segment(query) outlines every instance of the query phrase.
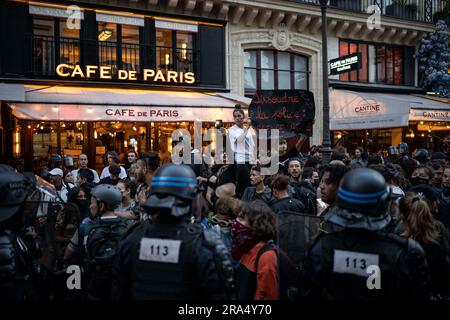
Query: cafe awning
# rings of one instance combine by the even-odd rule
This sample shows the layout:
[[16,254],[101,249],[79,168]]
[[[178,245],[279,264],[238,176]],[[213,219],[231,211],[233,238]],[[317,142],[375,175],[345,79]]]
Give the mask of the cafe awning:
[[450,121],[450,104],[415,95],[363,92],[335,89],[330,90],[330,126],[331,130],[354,130],[384,128],[404,127],[408,126],[409,121],[421,120],[430,121]]
[[232,110],[237,103],[247,108],[252,99],[224,93],[204,92],[169,91],[118,89],[54,86],[52,87],[24,85],[25,92],[24,99],[20,100],[10,99],[9,104],[13,110],[13,114],[20,119],[54,121],[214,121],[219,118],[225,122],[233,122]]

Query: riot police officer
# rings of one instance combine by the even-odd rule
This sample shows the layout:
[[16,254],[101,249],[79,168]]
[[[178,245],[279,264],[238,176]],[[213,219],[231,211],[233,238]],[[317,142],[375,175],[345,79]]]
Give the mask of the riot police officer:
[[325,220],[336,226],[332,232],[320,234],[307,255],[302,283],[303,295],[309,298],[334,299],[385,299],[395,297],[404,297],[427,298],[430,292],[430,276],[424,252],[417,242],[387,233],[384,229],[390,221],[388,210],[390,192],[382,175],[371,169],[364,168],[350,171],[344,177],[337,195],[336,207],[332,208],[325,216]]
[[32,258],[29,253],[31,249],[27,243],[23,230],[23,214],[28,188],[26,178],[21,174],[17,173],[10,167],[1,164],[0,171],[0,301],[5,300],[26,300],[35,298],[35,294],[32,284]]
[[231,260],[228,252],[218,234],[213,231],[205,230],[198,224],[193,222],[192,215],[193,200],[198,196],[198,187],[195,174],[190,167],[183,165],[167,164],[156,171],[153,177],[150,195],[143,207],[147,211],[151,218],[136,226],[121,242],[119,246],[119,257],[114,268],[113,293],[113,299],[137,299],[142,300],[153,299],[201,299],[224,298],[225,289],[224,284],[231,286],[233,279]]

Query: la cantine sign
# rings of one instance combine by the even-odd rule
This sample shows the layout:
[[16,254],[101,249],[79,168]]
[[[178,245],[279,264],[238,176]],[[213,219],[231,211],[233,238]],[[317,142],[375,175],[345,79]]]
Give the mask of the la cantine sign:
[[358,51],[358,53],[340,57],[336,59],[330,60],[329,65],[330,63],[330,74],[332,75],[336,75],[342,73],[360,69],[361,67],[361,55]]
[[142,73],[138,75],[137,71],[127,70],[120,70],[114,71],[114,74],[111,66],[102,66],[88,65],[83,67],[79,65],[59,64],[56,68],[56,72],[58,76],[66,78],[89,78],[112,79],[114,77],[120,80],[124,80],[135,81],[140,80],[152,82],[193,84],[195,81],[195,74],[192,72],[183,73],[183,72],[150,69],[143,69]]

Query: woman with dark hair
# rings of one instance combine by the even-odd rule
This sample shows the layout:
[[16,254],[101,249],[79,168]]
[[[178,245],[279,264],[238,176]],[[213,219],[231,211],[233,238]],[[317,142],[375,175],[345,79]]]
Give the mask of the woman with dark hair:
[[[109,168],[113,165],[119,165],[119,156],[118,156],[117,152],[113,151],[108,151],[106,157],[107,162],[108,164],[103,170],[101,174],[100,179],[110,177],[110,173]],[[123,179],[127,177],[127,174],[125,169],[121,166],[119,166],[120,170],[119,179]]]
[[418,242],[424,250],[426,255],[428,264],[430,268],[433,292],[433,296],[438,297],[443,295],[448,296],[450,293],[450,263],[448,250],[438,243],[439,232],[435,220],[423,193],[407,192],[405,197],[400,200],[399,208],[401,213],[405,229],[401,236],[406,238],[410,238]]
[[260,254],[262,248],[276,237],[275,217],[273,212],[268,205],[259,199],[249,203],[242,203],[242,209],[232,227],[232,256],[235,260],[239,260],[239,265],[236,271],[236,289],[237,299],[242,300],[273,300],[279,298],[277,276],[277,256],[275,250],[268,250]]

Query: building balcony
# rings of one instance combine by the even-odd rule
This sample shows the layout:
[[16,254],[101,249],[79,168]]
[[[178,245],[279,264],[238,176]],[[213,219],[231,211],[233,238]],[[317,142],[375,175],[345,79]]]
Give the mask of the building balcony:
[[[362,13],[373,12],[374,5],[383,16],[384,16],[407,20],[430,23],[433,23],[440,19],[446,20],[448,24],[450,17],[450,0],[329,0],[328,4],[330,8]],[[289,0],[287,1],[305,4],[317,5],[321,4],[319,0]]]
[[[179,73],[196,72],[199,53],[193,49],[161,46],[113,42],[109,41],[83,40],[78,39],[35,35],[27,37],[24,48],[26,60],[24,64],[26,67],[25,74],[20,76],[42,79],[58,78],[57,66],[61,64],[67,65],[65,72],[79,65],[82,69],[86,66],[109,67],[112,81],[125,79],[119,77],[119,70],[136,73],[136,77],[140,80],[144,69],[150,69],[166,71],[175,71]],[[87,80],[97,76],[89,77],[85,73],[80,77],[66,77],[71,80]]]

